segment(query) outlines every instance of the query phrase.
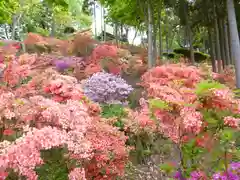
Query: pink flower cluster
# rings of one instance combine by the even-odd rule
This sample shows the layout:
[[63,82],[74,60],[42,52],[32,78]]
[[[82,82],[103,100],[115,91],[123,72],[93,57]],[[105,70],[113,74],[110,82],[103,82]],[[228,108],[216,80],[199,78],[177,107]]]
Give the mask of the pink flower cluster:
[[86,180],[85,174],[85,170],[81,168],[76,168],[74,169],[70,172],[68,176],[69,178],[69,180]]
[[230,116],[228,116],[224,118],[224,124],[227,126],[234,128],[239,128],[240,126],[240,119],[239,118],[235,118]]
[[186,87],[192,88],[193,87],[199,82],[203,79],[204,73],[201,72],[197,67],[189,66],[182,64],[168,64],[170,65],[165,65],[156,67],[152,69],[145,73],[142,77],[143,84],[146,88],[150,83],[155,83],[159,85],[166,85],[168,86],[178,81]]
[[80,100],[84,98],[84,96],[82,90],[81,84],[78,84],[77,79],[73,77],[70,76],[58,75],[55,77],[46,84],[44,88],[44,92],[53,94],[53,99],[58,102],[63,102],[69,99]]
[[5,169],[10,168],[15,169],[21,175],[26,177],[30,180],[37,180],[37,175],[34,169],[37,165],[43,164],[43,160],[41,158],[40,154],[40,150],[49,149],[53,147],[58,147],[65,144],[67,135],[62,131],[55,128],[45,127],[41,129],[33,129],[20,138],[15,142],[8,146],[3,150],[1,150],[5,152],[0,155],[0,162],[1,162],[0,166]]
[[[200,81],[204,80],[205,76],[200,70],[194,67],[179,64],[175,65],[170,64],[154,68],[147,72],[142,77],[142,85],[145,89],[148,98],[153,98],[157,100],[164,101],[167,105],[169,107],[164,109],[158,108],[152,110],[148,104],[148,112],[152,111],[157,119],[158,131],[171,139],[175,142],[179,142],[184,137],[192,137],[198,135],[206,125],[206,124],[200,111],[204,108],[222,110],[228,110],[234,114],[239,114],[240,101],[235,99],[232,91],[228,88],[218,89],[212,89],[208,90],[208,94],[200,100],[197,96],[195,87]],[[239,128],[239,119],[231,117],[224,117],[224,125],[235,128]],[[147,110],[147,108],[142,108],[143,112]],[[144,117],[143,113],[141,116]]]
[[92,58],[93,62],[95,62],[96,63],[104,58],[118,58],[117,53],[117,48],[116,46],[108,45],[99,45],[93,50],[92,54]]
[[30,66],[28,65],[20,65],[15,61],[10,61],[7,66],[5,70],[3,75],[4,79],[4,82],[8,84],[9,86],[13,87],[19,83],[20,83],[20,80],[27,77],[29,74],[30,70]]
[[[142,85],[146,90],[148,98],[153,98],[158,99],[167,103],[168,109],[153,109],[155,117],[158,119],[158,131],[170,138],[175,142],[179,142],[180,138],[185,135],[192,134],[197,134],[201,131],[202,127],[203,121],[201,113],[196,110],[198,106],[197,100],[197,96],[194,89],[197,83],[204,79],[204,74],[198,69],[196,67],[186,66],[182,64],[171,64],[154,68],[147,72],[142,76]],[[186,104],[188,105],[193,104],[189,108]]]
[[[89,107],[77,101],[69,100],[64,104],[60,104],[52,100],[39,96],[30,97],[29,100],[25,99],[18,100],[16,103],[11,103],[15,101],[13,94],[1,94],[2,100],[8,100],[9,104],[13,104],[9,109],[8,115],[2,116],[2,120],[13,118],[18,119],[15,123],[11,125],[4,124],[8,129],[7,125],[13,128],[17,131],[24,132],[26,128],[25,127],[34,124],[35,128],[28,128],[27,132],[21,137],[11,144],[3,147],[5,148],[0,150],[3,152],[0,157],[3,160],[1,165],[4,169],[8,168],[12,168],[29,179],[37,179],[37,175],[34,171],[34,167],[43,163],[40,157],[40,150],[49,149],[66,145],[70,154],[70,157],[75,159],[82,165],[86,173],[86,177],[98,177],[100,180],[102,176],[100,173],[102,168],[106,168],[110,170],[108,176],[113,177],[120,175],[124,172],[124,166],[128,157],[128,152],[125,146],[126,137],[115,128],[104,123],[97,117],[94,118],[89,115]],[[4,107],[8,106],[8,104],[2,104],[2,109],[5,110]],[[109,157],[109,154],[113,154],[113,157]]]
[[[55,101],[39,95],[21,98],[17,98],[14,93],[18,91],[4,92],[0,96],[0,100],[1,124],[4,128],[4,136],[10,136],[16,132],[24,132],[27,126],[32,126],[36,128],[26,130],[26,134],[11,144],[7,143],[1,146],[1,157],[4,161],[1,165],[4,169],[11,168],[15,169],[19,174],[25,176],[29,179],[38,179],[33,167],[43,164],[40,154],[40,150],[49,149],[66,145],[70,154],[69,158],[75,158],[81,165],[86,173],[86,178],[97,177],[101,179],[103,175],[101,173],[102,169],[108,169],[106,176],[110,179],[123,174],[125,165],[128,158],[128,150],[125,145],[126,137],[115,128],[106,124],[100,120],[99,115],[100,108],[94,104],[81,102],[77,101],[80,93],[81,87],[79,87],[75,79],[69,76],[64,76],[52,74],[50,82],[55,82],[56,85],[60,85],[58,89],[50,89],[57,94],[69,93],[70,95],[63,105]],[[69,178],[85,179],[83,171],[75,170],[70,173]],[[109,157],[110,153],[114,157]]]

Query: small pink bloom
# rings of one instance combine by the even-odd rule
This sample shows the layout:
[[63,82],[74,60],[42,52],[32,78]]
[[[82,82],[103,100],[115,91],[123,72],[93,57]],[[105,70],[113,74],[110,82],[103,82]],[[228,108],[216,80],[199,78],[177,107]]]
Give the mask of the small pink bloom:
[[0,172],[0,178],[1,180],[5,180],[7,178],[8,174],[8,172]]
[[11,129],[5,129],[3,133],[3,134],[7,136],[12,136],[10,135],[14,134],[14,131]]

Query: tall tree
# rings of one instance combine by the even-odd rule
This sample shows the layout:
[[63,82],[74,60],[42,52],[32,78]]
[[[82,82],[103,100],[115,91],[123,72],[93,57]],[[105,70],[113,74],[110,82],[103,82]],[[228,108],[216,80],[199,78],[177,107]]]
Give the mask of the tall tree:
[[236,16],[235,11],[234,4],[233,0],[228,0],[226,1],[227,5],[228,19],[230,32],[230,36],[231,40],[230,39],[232,51],[232,58],[233,58],[235,62],[236,80],[236,84],[237,88],[240,88],[240,47],[238,31],[237,27]]

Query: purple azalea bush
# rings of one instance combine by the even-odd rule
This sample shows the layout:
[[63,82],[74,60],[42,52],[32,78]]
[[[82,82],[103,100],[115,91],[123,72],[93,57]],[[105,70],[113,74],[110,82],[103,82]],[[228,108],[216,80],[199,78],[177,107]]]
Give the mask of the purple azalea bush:
[[[240,180],[240,162],[234,162],[230,164],[228,170],[224,172],[218,172],[214,174],[213,175],[211,179],[212,180]],[[179,180],[200,180],[204,177],[203,173],[198,171],[194,171],[191,173],[189,178],[184,178],[179,170],[175,174],[174,179]]]
[[213,180],[240,180],[240,162],[234,162],[230,164],[228,170],[225,172],[218,172],[213,175]]
[[126,99],[133,89],[132,86],[128,85],[126,81],[119,76],[115,76],[115,75],[103,72],[100,72],[93,74],[86,82],[84,86],[84,94],[91,100],[95,102],[102,103],[110,103],[119,101],[121,102]]
[[83,57],[79,57],[71,56],[72,57],[67,57],[59,58],[54,60],[53,63],[58,71],[63,71],[69,69],[67,68],[73,67],[84,68],[86,65],[85,59]]

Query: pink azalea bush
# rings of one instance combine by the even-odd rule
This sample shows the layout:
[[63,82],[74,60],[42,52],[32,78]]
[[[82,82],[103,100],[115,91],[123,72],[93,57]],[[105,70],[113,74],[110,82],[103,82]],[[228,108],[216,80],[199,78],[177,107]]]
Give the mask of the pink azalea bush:
[[[48,60],[44,63],[34,60],[38,56],[30,56],[25,54],[19,58],[14,56],[5,66],[2,83],[5,85],[1,86],[0,105],[1,128],[0,159],[1,172],[11,176],[11,168],[20,176],[23,176],[30,180],[38,179],[38,175],[34,168],[41,166],[45,163],[41,155],[41,151],[56,148],[67,148],[66,158],[75,162],[69,169],[69,179],[107,179],[115,178],[124,174],[125,165],[128,159],[128,149],[125,144],[127,139],[125,135],[116,128],[105,123],[99,116],[100,108],[97,104],[91,103],[82,93],[82,85],[73,77],[59,74],[54,68]],[[104,169],[105,173],[101,173]],[[25,79],[31,77],[29,80]]]
[[[240,128],[240,113],[239,109],[240,101],[234,97],[232,90],[223,85],[213,81],[206,80],[206,74],[196,67],[186,66],[181,64],[173,65],[170,64],[154,68],[150,70],[143,75],[141,84],[145,89],[146,100],[140,111],[134,112],[140,115],[136,118],[129,118],[132,126],[132,132],[137,132],[143,123],[141,119],[144,119],[144,129],[149,132],[148,127],[152,132],[161,134],[168,138],[179,147],[181,153],[180,158],[182,162],[180,168],[184,177],[189,177],[191,171],[202,171],[204,179],[208,178],[213,174],[207,174],[210,167],[213,166],[213,160],[207,161],[206,155],[219,153],[219,157],[228,162],[232,161],[238,151],[235,145],[237,134]],[[225,166],[220,163],[216,167]],[[129,121],[125,124],[129,126]],[[190,152],[196,152],[192,155]],[[224,153],[228,155],[225,158]],[[195,159],[192,162],[191,158]],[[186,163],[191,160],[191,163]]]

